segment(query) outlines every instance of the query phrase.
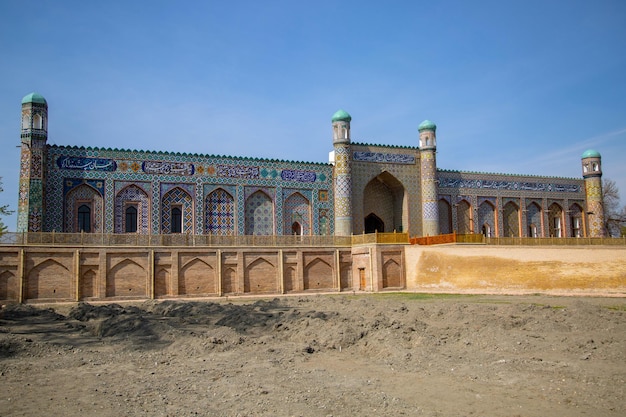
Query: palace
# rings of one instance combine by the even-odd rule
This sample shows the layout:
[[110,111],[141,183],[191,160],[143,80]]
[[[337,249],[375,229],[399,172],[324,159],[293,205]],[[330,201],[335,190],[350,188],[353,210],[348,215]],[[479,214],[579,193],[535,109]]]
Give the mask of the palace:
[[604,237],[601,180],[601,158],[598,152],[589,149],[582,156],[582,179],[439,170],[436,161],[436,125],[427,120],[419,124],[415,147],[380,145],[352,142],[350,132],[351,116],[341,109],[332,116],[332,150],[328,164],[253,158],[85,147],[47,145],[48,106],[44,97],[33,92],[22,99],[21,136],[21,164],[19,180],[18,232],[63,232],[67,233],[229,235],[330,235],[343,236],[375,232],[408,232],[412,237],[452,233],[481,233],[490,237]]

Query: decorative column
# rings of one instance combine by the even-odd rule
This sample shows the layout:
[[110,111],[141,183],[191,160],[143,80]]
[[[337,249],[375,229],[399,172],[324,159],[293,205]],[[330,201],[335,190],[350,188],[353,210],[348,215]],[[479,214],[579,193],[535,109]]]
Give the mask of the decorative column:
[[334,179],[335,236],[351,236],[353,229],[352,206],[352,193],[351,162],[352,158],[350,140],[350,128],[351,116],[343,110],[338,110],[332,117],[334,154],[334,167],[333,171]]
[[583,176],[585,184],[585,188],[587,205],[587,213],[588,237],[606,237],[606,233],[604,225],[605,218],[604,215],[603,201],[601,160],[601,156],[599,152],[590,149],[584,152],[581,157],[582,163]]
[[418,126],[420,155],[422,202],[422,235],[427,236],[439,235],[438,191],[436,172],[437,174],[436,157],[436,125],[429,120],[425,120]]
[[30,93],[22,99],[21,140],[20,174],[19,181],[18,216],[17,232],[43,232],[44,200],[44,190],[47,131],[48,115],[48,107],[45,98],[36,93]]

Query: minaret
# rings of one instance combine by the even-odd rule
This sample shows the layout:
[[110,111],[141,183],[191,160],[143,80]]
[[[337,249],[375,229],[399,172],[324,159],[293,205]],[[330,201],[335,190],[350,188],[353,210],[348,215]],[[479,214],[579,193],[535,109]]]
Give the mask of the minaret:
[[581,157],[582,162],[583,176],[585,184],[587,207],[587,228],[589,237],[605,237],[603,198],[602,183],[601,157],[600,153],[591,149],[584,152]]
[[350,128],[351,116],[343,110],[338,110],[332,117],[333,138],[334,152],[334,199],[335,231],[335,236],[350,236],[353,230],[352,207],[351,151],[350,140]]
[[21,139],[21,150],[18,209],[18,217],[17,232],[39,232],[43,230],[43,203],[44,189],[43,191],[46,152],[45,148],[47,139],[48,107],[45,98],[35,92],[25,96],[22,100]]
[[418,126],[419,136],[420,162],[421,169],[422,211],[422,235],[427,236],[439,235],[438,193],[436,171],[437,173],[436,156],[436,125],[429,120],[425,120]]

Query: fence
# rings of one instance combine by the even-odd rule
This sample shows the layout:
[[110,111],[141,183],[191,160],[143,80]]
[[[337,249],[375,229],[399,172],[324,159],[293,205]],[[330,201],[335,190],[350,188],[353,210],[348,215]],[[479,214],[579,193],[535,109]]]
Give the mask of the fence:
[[409,240],[407,233],[380,233],[346,236],[320,236],[276,235],[266,236],[248,235],[230,236],[208,235],[174,234],[151,235],[137,234],[70,233],[42,232],[29,232],[21,233],[10,232],[0,235],[0,245],[11,246],[19,245],[50,246],[117,246],[140,247],[170,246],[217,247],[280,247],[348,247],[361,244],[407,244]]
[[474,244],[501,245],[536,246],[545,246],[558,245],[562,246],[599,245],[626,245],[626,237],[618,238],[591,238],[587,237],[575,238],[553,238],[509,237],[486,237],[481,234],[459,234],[454,233],[441,235],[411,238],[409,243],[421,245],[430,245],[451,243]]

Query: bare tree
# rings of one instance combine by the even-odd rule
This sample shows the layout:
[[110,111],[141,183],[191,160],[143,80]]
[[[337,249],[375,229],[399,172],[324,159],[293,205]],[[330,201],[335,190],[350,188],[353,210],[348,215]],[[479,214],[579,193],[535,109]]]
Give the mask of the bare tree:
[[622,230],[626,225],[626,206],[620,208],[620,199],[619,190],[615,182],[610,179],[603,179],[603,204],[605,219],[605,227],[610,237],[618,237],[623,233]]
[[[5,206],[0,206],[0,216],[2,216],[9,215],[13,213],[13,211],[9,210],[9,206],[7,205],[3,205]],[[0,235],[1,235],[7,231],[7,227],[3,222],[1,218],[0,219]],[[2,185],[2,180],[0,177],[0,192],[4,191],[3,190]]]

